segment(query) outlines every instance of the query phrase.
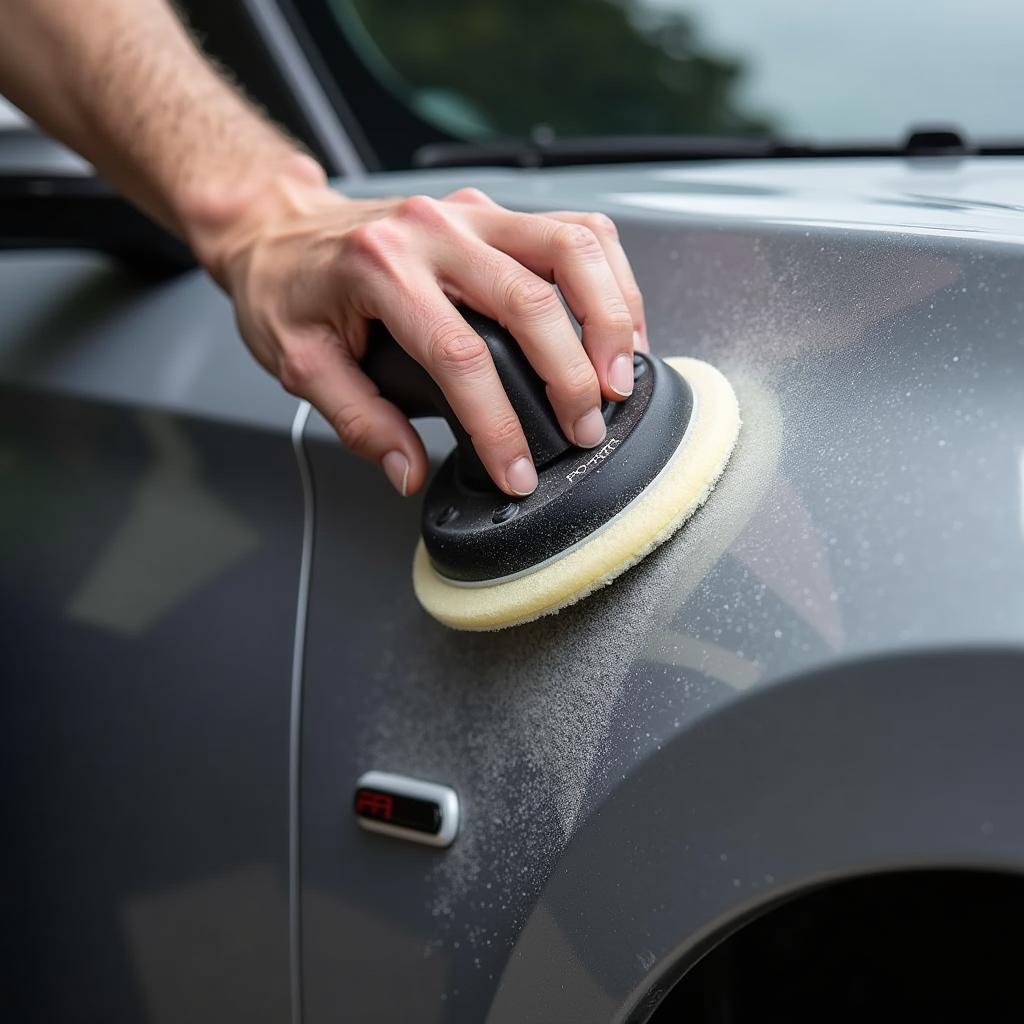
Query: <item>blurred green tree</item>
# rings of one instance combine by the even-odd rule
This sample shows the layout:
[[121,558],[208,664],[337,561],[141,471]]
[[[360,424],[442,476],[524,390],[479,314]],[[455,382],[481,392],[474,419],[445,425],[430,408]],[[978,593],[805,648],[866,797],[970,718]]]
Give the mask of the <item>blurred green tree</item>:
[[339,15],[350,23],[353,8],[362,23],[364,49],[376,49],[370,60],[418,112],[447,129],[465,137],[524,136],[542,124],[559,136],[589,135],[696,134],[759,134],[771,131],[770,119],[741,108],[736,87],[744,71],[740,60],[711,52],[701,41],[692,17],[680,11],[654,10],[635,0],[386,0],[333,0]]

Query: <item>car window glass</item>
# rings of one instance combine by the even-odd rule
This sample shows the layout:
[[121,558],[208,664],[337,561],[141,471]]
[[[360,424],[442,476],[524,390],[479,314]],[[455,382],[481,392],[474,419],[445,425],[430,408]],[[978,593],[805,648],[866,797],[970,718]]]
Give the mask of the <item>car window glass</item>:
[[328,7],[336,23],[373,74],[411,111],[448,135],[469,140],[523,135],[542,127],[559,136],[673,134],[770,134],[818,141],[901,141],[911,126],[955,125],[974,140],[1015,138],[1020,136],[1018,102],[1024,90],[1024,65],[1019,56],[1024,6],[1013,0],[863,0],[856,4],[813,3],[803,0],[452,0],[315,0]]

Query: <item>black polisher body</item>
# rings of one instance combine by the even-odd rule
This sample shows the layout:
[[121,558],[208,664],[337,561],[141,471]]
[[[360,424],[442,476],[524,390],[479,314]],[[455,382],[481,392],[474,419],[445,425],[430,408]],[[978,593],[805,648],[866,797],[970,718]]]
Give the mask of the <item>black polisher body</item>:
[[524,574],[570,550],[602,528],[652,483],[679,448],[693,411],[693,397],[686,380],[656,357],[638,352],[634,358],[634,391],[622,402],[604,402],[602,410],[608,428],[604,441],[594,449],[581,449],[565,439],[547,398],[544,382],[531,367],[515,339],[497,323],[465,308],[462,315],[484,340],[525,433],[538,474],[538,488],[529,496],[511,500],[491,482],[467,436],[438,387],[426,371],[398,346],[380,323],[373,326],[363,367],[385,396],[410,416],[443,415],[456,437],[457,445],[430,482],[423,504],[421,536],[435,569],[442,577],[472,585]]

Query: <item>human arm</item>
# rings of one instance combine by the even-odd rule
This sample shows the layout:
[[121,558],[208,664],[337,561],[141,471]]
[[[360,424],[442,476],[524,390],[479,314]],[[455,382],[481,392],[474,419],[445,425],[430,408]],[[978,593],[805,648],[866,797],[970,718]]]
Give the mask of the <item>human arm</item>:
[[[537,482],[525,439],[483,344],[454,309],[462,301],[507,325],[547,384],[549,397],[567,437],[586,447],[601,442],[604,428],[598,410],[601,397],[618,399],[632,386],[631,349],[646,346],[641,298],[611,222],[599,215],[568,213],[541,215],[508,212],[472,189],[439,200],[418,197],[371,200],[348,199],[329,188],[321,166],[253,107],[203,56],[164,0],[0,0],[6,30],[0,36],[0,89],[59,140],[83,155],[127,197],[191,245],[201,263],[231,296],[242,335],[255,357],[291,392],[312,401],[349,447],[381,464],[398,491],[412,494],[426,479],[426,457],[416,432],[359,369],[369,321],[378,319],[438,381],[496,483],[508,493],[527,493]],[[582,347],[552,285],[556,284],[583,328]]]

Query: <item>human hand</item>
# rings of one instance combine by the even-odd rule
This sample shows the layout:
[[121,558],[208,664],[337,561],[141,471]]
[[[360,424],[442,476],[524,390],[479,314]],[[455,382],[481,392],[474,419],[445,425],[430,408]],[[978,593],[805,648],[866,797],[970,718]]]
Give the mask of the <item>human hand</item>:
[[[536,489],[537,477],[523,431],[500,382],[486,347],[453,306],[461,302],[500,322],[515,337],[547,387],[548,397],[566,437],[581,447],[596,447],[605,436],[600,399],[620,400],[633,390],[632,350],[647,348],[642,299],[611,221],[603,215],[569,212],[526,214],[506,210],[472,188],[437,200],[426,197],[352,200],[331,191],[317,174],[287,180],[198,237],[199,258],[233,297],[240,332],[257,360],[289,390],[317,408],[351,450],[380,464],[394,487],[404,496],[420,489],[429,468],[421,440],[404,415],[382,396],[360,368],[370,320],[381,320],[398,342],[436,379],[496,485],[509,495],[525,495]],[[556,284],[582,329],[582,345],[552,285]]]

